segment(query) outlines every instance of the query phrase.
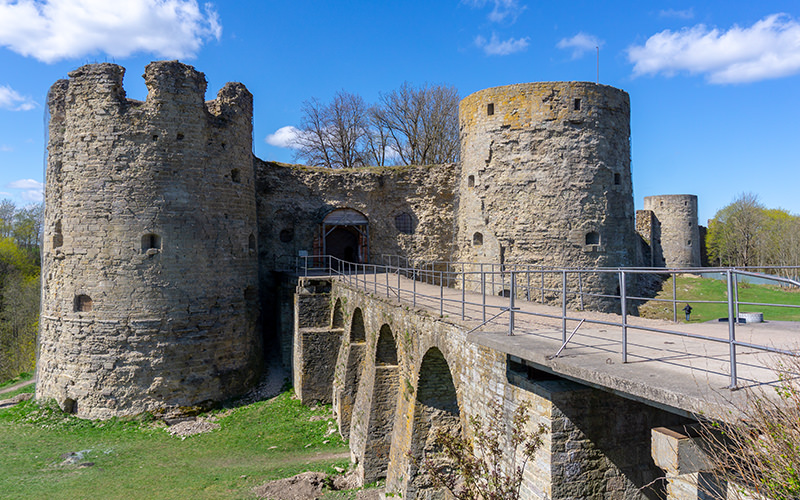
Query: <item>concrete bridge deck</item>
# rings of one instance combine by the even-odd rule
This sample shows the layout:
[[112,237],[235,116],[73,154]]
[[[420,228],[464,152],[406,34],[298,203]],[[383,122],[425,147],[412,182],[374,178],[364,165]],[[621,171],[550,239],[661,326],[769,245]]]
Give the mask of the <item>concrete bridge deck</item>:
[[[737,388],[731,391],[729,330],[727,322],[693,323],[677,323],[627,316],[627,363],[622,360],[622,316],[618,314],[568,310],[566,325],[568,337],[581,319],[585,320],[558,357],[554,357],[562,346],[563,326],[561,308],[518,299],[515,303],[514,336],[508,336],[508,311],[483,325],[483,320],[491,318],[509,306],[509,298],[454,289],[412,280],[391,272],[337,277],[370,293],[416,307],[460,325],[466,331],[475,330],[467,336],[468,341],[508,354],[510,359],[539,370],[674,412],[687,415],[705,414],[719,417],[735,415],[730,411],[743,403],[748,393],[741,388],[757,389],[778,382],[777,368],[782,364],[780,355],[740,344],[736,348]],[[792,351],[800,349],[800,322],[766,322],[759,324],[735,324],[736,342]],[[641,328],[670,330],[673,334],[649,331]]]

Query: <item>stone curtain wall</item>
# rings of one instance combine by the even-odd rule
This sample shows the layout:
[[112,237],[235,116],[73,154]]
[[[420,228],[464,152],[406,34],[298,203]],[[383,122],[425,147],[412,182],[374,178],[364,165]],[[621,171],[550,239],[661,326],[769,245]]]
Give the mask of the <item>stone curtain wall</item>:
[[[369,222],[369,262],[380,262],[381,254],[397,255],[426,260],[449,260],[453,255],[454,193],[459,168],[452,164],[415,167],[370,167],[336,170],[265,162],[255,159],[259,229],[259,256],[262,310],[270,346],[280,351],[283,365],[290,366],[293,324],[291,298],[284,293],[291,289],[275,271],[285,269],[293,263],[300,250],[312,255],[323,250],[314,244],[320,233],[320,226],[326,214],[337,208],[352,208],[364,214]],[[401,233],[395,225],[395,217],[405,213],[411,217],[413,234]]]
[[[352,208],[364,214],[369,222],[369,263],[379,262],[381,254],[399,255],[426,260],[449,260],[453,252],[453,201],[458,172],[457,166],[452,164],[414,167],[372,167],[336,170],[266,162],[256,159],[256,164],[261,266],[265,272],[271,271],[280,258],[297,256],[302,249],[312,255],[314,250],[314,241],[319,235],[319,228],[326,214],[337,208]],[[406,212],[412,219],[413,234],[404,234],[395,227],[395,218]]]
[[226,398],[246,390],[259,376],[261,357],[260,339],[256,330],[258,285],[257,268],[255,186],[252,157],[252,96],[242,84],[228,83],[213,101],[205,103],[205,75],[175,61],[148,64],[144,77],[150,93],[144,102],[126,99],[122,83],[124,68],[108,63],[83,66],[53,86],[49,94],[50,124],[43,258],[43,290],[37,398],[54,398],[65,408],[83,417],[98,418],[160,410]]
[[654,236],[651,246],[655,267],[661,267],[678,268],[697,267],[701,265],[701,243],[698,215],[697,195],[659,195],[644,197],[644,210],[652,211],[656,220],[653,232]]
[[[526,263],[557,267],[613,267],[639,265],[635,231],[630,162],[629,98],[626,92],[607,86],[575,82],[555,82],[510,85],[478,91],[464,99],[460,106],[462,173],[458,190],[456,247],[461,260],[473,262]],[[598,291],[614,293],[617,284],[599,277],[594,284]]]

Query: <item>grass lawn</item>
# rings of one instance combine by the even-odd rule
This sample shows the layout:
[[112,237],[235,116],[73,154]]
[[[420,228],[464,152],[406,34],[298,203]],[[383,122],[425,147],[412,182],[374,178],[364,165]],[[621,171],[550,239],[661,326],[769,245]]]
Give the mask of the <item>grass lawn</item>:
[[[727,283],[720,280],[684,275],[677,276],[676,291],[678,302],[678,320],[685,322],[684,306],[688,304],[692,306],[691,323],[703,322],[728,316],[727,303]],[[739,301],[743,302],[800,305],[800,290],[768,285],[760,285],[739,283]],[[739,312],[763,312],[765,321],[800,321],[800,308],[740,305]],[[667,319],[671,320],[673,316],[672,304],[667,302],[650,301],[640,306],[639,312],[642,317]],[[656,298],[663,299],[671,299],[673,286],[671,277],[664,283]],[[726,301],[712,304],[697,302],[698,300],[711,301]]]
[[[347,467],[349,460],[346,446],[335,430],[329,406],[309,408],[292,399],[289,391],[273,399],[229,410],[210,412],[217,415],[221,428],[212,432],[184,437],[172,436],[152,422],[132,420],[87,421],[63,414],[56,408],[29,401],[0,412],[0,498],[29,499],[242,499],[255,498],[250,489],[272,479],[286,477],[308,470],[333,473],[333,466]],[[65,464],[63,455],[71,452],[79,452],[84,455],[76,464]],[[91,461],[91,466],[80,466]]]

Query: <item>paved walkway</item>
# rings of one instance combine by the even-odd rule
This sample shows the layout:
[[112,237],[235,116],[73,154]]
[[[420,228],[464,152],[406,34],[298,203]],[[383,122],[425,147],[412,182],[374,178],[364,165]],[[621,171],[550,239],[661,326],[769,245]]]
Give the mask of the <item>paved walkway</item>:
[[23,387],[33,384],[36,382],[35,378],[30,380],[20,382],[16,384],[0,389],[0,394],[4,394],[7,393],[12,392]]
[[[516,304],[514,336],[508,336],[508,311],[481,327],[484,317],[483,298],[481,294],[423,283],[400,277],[400,301],[438,315],[470,331],[469,340],[527,361],[531,366],[586,384],[677,412],[718,414],[742,404],[749,390],[760,390],[778,382],[776,367],[792,363],[792,359],[742,345],[736,346],[737,389],[731,391],[729,330],[726,322],[690,324],[628,316],[627,364],[622,361],[622,315],[570,310],[566,327],[568,336],[581,320],[585,320],[559,356],[554,357],[562,345],[561,308],[520,300]],[[759,324],[735,324],[735,337],[738,342],[796,352],[800,351],[800,322],[767,322]],[[358,276],[358,286],[390,300],[397,300],[398,275],[379,273]],[[486,295],[485,316],[488,320],[510,304],[508,297]],[[669,330],[674,333],[653,332],[645,329]],[[352,282],[352,277],[342,277],[346,281]]]

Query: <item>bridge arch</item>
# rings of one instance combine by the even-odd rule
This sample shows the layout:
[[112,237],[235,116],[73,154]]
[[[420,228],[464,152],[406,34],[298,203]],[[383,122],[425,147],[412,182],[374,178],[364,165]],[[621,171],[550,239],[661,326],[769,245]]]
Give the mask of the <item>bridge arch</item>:
[[[362,309],[357,307],[352,312],[348,335],[344,337],[339,350],[332,397],[334,413],[336,413],[341,436],[346,439],[350,439],[351,422],[356,396],[364,365],[366,350],[366,334],[363,317]],[[341,303],[341,299],[337,299],[337,304]]]
[[356,423],[357,415],[351,425],[351,430],[366,424],[359,436],[353,436],[351,441],[355,446],[359,461],[357,469],[364,483],[370,483],[386,477],[389,461],[394,426],[398,403],[400,384],[400,372],[395,337],[389,324],[383,324],[374,343],[374,362],[367,361],[362,377],[364,382],[359,390],[365,393],[357,395],[356,411],[366,410],[369,421]]
[[432,347],[425,354],[420,365],[412,425],[410,452],[412,458],[410,480],[407,489],[407,498],[428,497],[423,493],[436,491],[429,478],[417,473],[418,466],[427,454],[437,451],[434,442],[434,437],[439,430],[452,434],[461,434],[461,426],[460,409],[452,374],[448,363],[441,351],[436,347]]
[[350,342],[366,342],[366,335],[363,318],[363,314],[361,308],[356,308],[353,312],[349,338]]
[[341,298],[337,298],[332,311],[332,315],[331,324],[332,328],[337,329],[339,328],[344,329],[344,316],[342,302]]
[[388,324],[383,324],[380,330],[376,348],[376,353],[375,357],[376,361],[376,365],[380,366],[393,365],[397,365],[398,361],[396,341]]

